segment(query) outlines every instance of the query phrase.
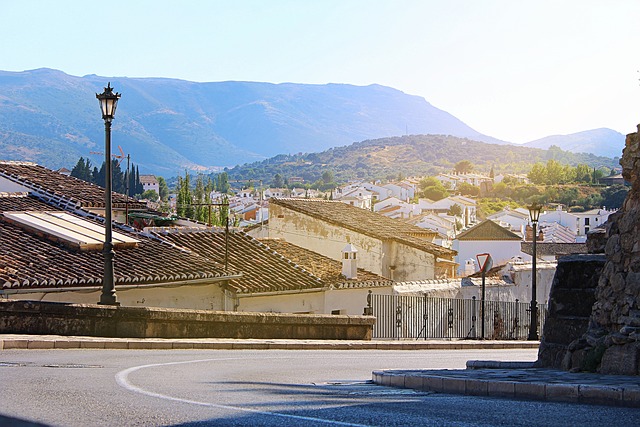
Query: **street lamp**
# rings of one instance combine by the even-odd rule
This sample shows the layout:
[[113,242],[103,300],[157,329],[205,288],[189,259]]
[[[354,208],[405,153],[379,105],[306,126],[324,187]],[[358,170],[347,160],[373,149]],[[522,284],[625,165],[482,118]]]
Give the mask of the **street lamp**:
[[530,218],[532,224],[533,238],[532,261],[532,286],[531,291],[530,314],[530,325],[528,337],[528,340],[538,340],[539,338],[537,328],[537,307],[536,284],[537,277],[536,260],[537,225],[539,220],[541,207],[536,202],[534,204],[528,207]]
[[104,257],[104,272],[102,293],[98,304],[105,305],[121,305],[117,302],[114,277],[114,259],[115,253],[113,249],[112,234],[112,181],[111,158],[111,123],[114,117],[118,101],[121,96],[119,93],[114,93],[109,83],[102,94],[96,94],[96,97],[99,101],[103,119],[105,123],[105,233],[105,239],[103,251]]

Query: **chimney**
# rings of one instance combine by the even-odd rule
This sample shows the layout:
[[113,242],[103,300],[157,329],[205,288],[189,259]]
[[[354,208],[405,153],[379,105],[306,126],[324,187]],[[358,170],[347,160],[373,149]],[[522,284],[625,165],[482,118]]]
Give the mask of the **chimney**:
[[357,279],[357,263],[356,256],[358,251],[353,245],[347,244],[342,251],[342,274],[348,279]]

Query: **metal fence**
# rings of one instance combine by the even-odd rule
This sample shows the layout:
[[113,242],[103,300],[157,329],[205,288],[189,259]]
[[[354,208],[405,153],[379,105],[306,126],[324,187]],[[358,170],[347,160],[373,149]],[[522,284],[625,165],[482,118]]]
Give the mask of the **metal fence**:
[[[422,339],[435,338],[513,340],[526,339],[529,331],[530,317],[530,303],[521,302],[485,301],[484,314],[484,322],[482,322],[482,301],[475,298],[468,299],[433,298],[424,296],[377,295],[370,293],[367,298],[367,312],[376,317],[373,334],[373,339]],[[538,331],[541,332],[546,318],[546,305],[538,303]]]

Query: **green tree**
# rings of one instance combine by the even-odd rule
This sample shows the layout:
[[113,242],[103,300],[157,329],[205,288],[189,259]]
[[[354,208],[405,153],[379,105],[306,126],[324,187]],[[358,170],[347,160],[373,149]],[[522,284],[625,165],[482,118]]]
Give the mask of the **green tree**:
[[282,188],[284,185],[284,181],[282,175],[278,173],[276,173],[273,178],[272,185],[272,187],[277,188]]
[[161,176],[157,176],[156,178],[157,178],[159,186],[159,196],[161,200],[165,201],[168,199],[169,195],[169,189],[165,179]]
[[81,156],[77,163],[73,168],[71,172],[71,176],[78,178],[87,182],[93,182],[92,176],[91,165],[91,161],[87,158],[86,160]]
[[547,160],[546,171],[546,178],[545,183],[551,185],[560,184],[565,182],[565,170],[562,164],[557,161],[553,159]]
[[461,216],[463,211],[461,206],[458,204],[453,204],[449,209],[447,213],[447,215],[456,216]]
[[333,182],[334,182],[334,173],[331,171],[327,170],[322,173],[322,180],[324,184],[329,184]]
[[448,192],[440,181],[434,177],[425,177],[418,183],[420,197],[424,197],[436,201],[448,197],[449,193]]
[[602,205],[610,209],[617,209],[621,208],[629,190],[628,186],[620,185],[613,185],[606,188],[602,191]]
[[157,202],[159,200],[159,196],[157,192],[154,190],[150,189],[143,192],[141,196],[142,199],[149,200],[153,202]]
[[532,183],[537,184],[543,184],[547,181],[547,177],[546,168],[543,163],[535,163],[528,174],[528,178]]
[[193,218],[193,196],[190,187],[190,177],[187,171],[185,171],[185,177],[183,178],[179,176],[176,190],[177,196],[176,205],[177,203],[176,210],[179,217]]
[[202,222],[208,222],[208,213],[209,207],[206,199],[204,178],[203,174],[198,174],[196,178],[195,188],[193,194],[194,207],[193,211],[193,215],[192,219]]
[[575,169],[575,181],[578,182],[588,183],[592,182],[593,178],[592,170],[588,165],[584,164],[578,164]]
[[477,196],[479,195],[480,191],[479,187],[477,187],[465,182],[460,182],[456,187],[456,191],[463,195],[473,196]]
[[473,163],[468,160],[464,160],[457,162],[454,167],[454,171],[458,173],[464,174],[465,173],[470,173],[474,168],[474,167]]

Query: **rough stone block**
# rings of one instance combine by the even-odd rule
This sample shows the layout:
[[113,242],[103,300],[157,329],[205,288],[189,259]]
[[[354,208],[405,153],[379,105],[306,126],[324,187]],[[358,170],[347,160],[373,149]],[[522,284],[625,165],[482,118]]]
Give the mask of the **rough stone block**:
[[600,365],[599,372],[605,374],[636,375],[638,374],[638,367],[640,347],[636,342],[632,344],[620,345],[615,345],[608,348],[605,351]]

